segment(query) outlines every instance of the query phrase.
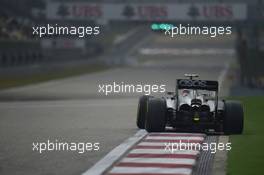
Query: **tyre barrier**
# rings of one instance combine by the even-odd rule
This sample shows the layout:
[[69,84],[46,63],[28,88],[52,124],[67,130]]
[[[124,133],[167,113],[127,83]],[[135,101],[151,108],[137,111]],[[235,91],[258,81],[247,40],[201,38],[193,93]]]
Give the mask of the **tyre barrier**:
[[28,65],[36,64],[40,62],[44,61],[43,56],[43,52],[39,41],[31,40],[20,41],[12,40],[0,40],[0,68],[7,68],[23,66]]
[[15,51],[11,52],[13,51],[4,52],[0,53],[0,66],[1,68],[10,67],[15,67],[29,65],[35,64],[39,63],[43,61],[43,54],[41,50],[36,50],[38,51],[18,51],[20,52]]

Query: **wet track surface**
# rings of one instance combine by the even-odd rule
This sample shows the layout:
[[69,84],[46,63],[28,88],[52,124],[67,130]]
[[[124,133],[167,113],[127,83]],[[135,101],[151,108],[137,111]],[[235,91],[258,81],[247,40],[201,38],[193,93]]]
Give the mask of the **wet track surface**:
[[[142,60],[133,60],[132,63],[136,63],[129,67],[125,67],[87,75],[18,88],[7,90],[0,92],[0,166],[0,174],[24,175],[33,174],[38,175],[43,174],[48,175],[63,174],[67,175],[80,174],[86,170],[110,151],[126,139],[134,134],[137,130],[135,122],[136,116],[138,94],[127,93],[123,94],[110,94],[108,97],[98,93],[98,85],[101,84],[114,82],[125,82],[131,84],[165,84],[168,91],[174,90],[175,86],[175,80],[181,77],[185,73],[198,73],[204,79],[208,79],[217,80],[224,69],[226,64],[234,59],[232,55],[223,53],[216,56],[215,57],[207,54],[202,54],[199,57],[187,55],[186,56],[165,54],[153,56],[148,56],[136,53],[140,50],[139,47],[130,59],[144,58]],[[202,53],[203,48],[221,48],[232,49],[232,42],[223,40],[216,42],[211,39],[201,41],[188,39],[184,42],[181,40],[172,39],[168,41],[163,39],[163,36],[155,36],[153,35],[141,48],[175,48],[200,49]],[[88,152],[81,154],[74,152],[65,151],[38,153],[32,151],[32,142],[46,142],[48,139],[72,142],[100,142],[100,150]]]

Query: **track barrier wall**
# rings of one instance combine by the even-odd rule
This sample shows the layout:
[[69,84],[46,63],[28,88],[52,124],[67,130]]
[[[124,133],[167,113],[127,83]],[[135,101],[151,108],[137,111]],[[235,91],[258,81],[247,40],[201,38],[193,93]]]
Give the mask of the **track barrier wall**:
[[22,66],[34,64],[39,63],[44,61],[44,58],[42,50],[38,41],[0,41],[0,67],[2,68],[6,68]]

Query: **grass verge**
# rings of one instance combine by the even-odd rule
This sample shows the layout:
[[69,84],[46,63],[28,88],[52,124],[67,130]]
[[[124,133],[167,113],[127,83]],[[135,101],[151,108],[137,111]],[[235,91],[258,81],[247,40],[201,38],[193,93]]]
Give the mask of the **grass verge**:
[[51,70],[47,72],[44,71],[36,73],[32,73],[27,75],[4,76],[6,77],[1,76],[0,79],[0,90],[15,87],[22,86],[44,82],[52,80],[61,79],[76,76],[84,74],[92,73],[102,71],[108,69],[109,67],[102,65],[86,65],[88,66],[83,66],[71,68],[66,68],[58,70]]
[[243,135],[232,136],[230,137],[232,144],[232,149],[229,153],[228,158],[227,175],[254,175],[263,174],[264,156],[263,145],[264,147],[264,126],[263,128],[264,120],[264,97],[243,97],[236,99],[242,101],[244,106],[245,117],[244,124],[244,131]]

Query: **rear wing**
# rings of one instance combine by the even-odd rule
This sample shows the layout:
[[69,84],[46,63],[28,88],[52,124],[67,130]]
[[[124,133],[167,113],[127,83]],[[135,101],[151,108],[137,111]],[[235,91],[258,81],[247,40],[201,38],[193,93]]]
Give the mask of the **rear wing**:
[[177,89],[190,89],[205,90],[218,91],[218,82],[216,81],[201,80],[185,79],[178,79],[177,82]]

